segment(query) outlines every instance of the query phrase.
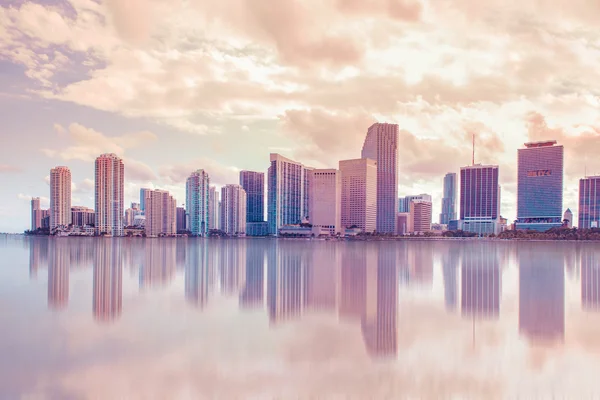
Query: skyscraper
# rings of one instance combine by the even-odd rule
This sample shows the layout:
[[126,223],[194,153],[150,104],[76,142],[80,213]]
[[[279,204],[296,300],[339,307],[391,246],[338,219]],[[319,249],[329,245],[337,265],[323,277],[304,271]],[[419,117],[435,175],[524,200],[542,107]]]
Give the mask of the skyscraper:
[[50,170],[50,229],[53,230],[60,226],[67,226],[71,224],[71,173],[68,167],[60,166]]
[[31,203],[31,230],[34,231],[42,227],[42,211],[41,209],[40,198],[38,197],[34,198],[32,198]]
[[181,207],[177,207],[176,212],[177,217],[176,218],[176,223],[177,233],[181,232],[186,230],[186,215],[185,208]]
[[147,195],[148,192],[152,190],[151,189],[145,188],[141,188],[140,191],[140,210],[143,212],[145,212],[145,202]]
[[247,194],[241,185],[227,184],[221,190],[221,221],[220,225],[222,230],[228,235],[245,235],[246,231],[247,211]]
[[344,160],[339,162],[339,166],[342,176],[341,217],[341,221],[342,227],[347,228],[352,226],[356,226],[364,232],[372,232],[376,230],[377,216],[377,163],[372,159],[364,159]]
[[176,200],[170,195],[168,191],[158,190],[149,190],[146,192],[145,205],[145,217],[146,215],[145,228],[146,236],[151,237],[157,237],[163,235],[174,235],[177,229],[176,222]]
[[188,216],[188,229],[193,235],[200,236],[208,236],[210,218],[209,209],[209,192],[210,182],[209,175],[201,169],[194,172],[188,177],[186,185],[186,209]]
[[270,158],[271,164],[268,171],[268,212],[269,234],[277,235],[281,226],[301,223],[302,219],[308,216],[308,187],[306,174],[308,169],[301,164],[277,154],[271,153]]
[[457,177],[455,173],[449,173],[445,175],[443,183],[443,190],[442,207],[440,217],[440,223],[446,225],[452,220],[456,220],[456,204],[457,182]]
[[600,176],[593,176],[580,179],[579,190],[579,229],[600,228]]
[[557,141],[544,141],[546,142],[525,143],[525,149],[518,149],[518,185],[517,218],[516,228],[521,229],[543,231],[562,225],[563,199],[563,173],[564,147],[556,145]]
[[422,200],[415,200],[410,202],[410,223],[409,232],[419,233],[423,233],[431,231],[432,208],[432,204],[430,201]]
[[124,198],[124,165],[122,160],[114,154],[103,154],[96,159],[95,166],[95,210],[96,214],[95,218],[97,234],[106,234],[114,236],[123,236]]
[[431,195],[427,194],[420,194],[418,195],[412,195],[404,197],[399,198],[399,212],[402,213],[406,213],[410,212],[410,203],[413,201],[417,200],[421,200],[425,201],[432,202],[432,198]]
[[476,233],[481,235],[486,234],[499,233],[499,224],[500,206],[499,197],[500,193],[499,178],[499,167],[491,165],[486,166],[478,164],[461,168],[460,207],[460,222],[459,227],[463,230]]
[[220,220],[219,193],[215,186],[209,186],[209,203],[208,207],[209,219],[209,230],[213,230],[220,229]]
[[368,130],[363,146],[361,158],[368,158],[376,161],[377,165],[377,232],[395,234],[397,221],[398,199],[398,124],[374,123]]
[[260,222],[264,221],[264,173],[260,172],[246,171],[240,171],[240,184],[246,192],[247,198],[246,212],[247,222]]
[[334,235],[338,233],[342,233],[341,214],[341,203],[342,181],[341,171],[334,169],[314,169],[309,172],[309,195],[310,223],[314,226],[323,228],[329,230],[330,235]]

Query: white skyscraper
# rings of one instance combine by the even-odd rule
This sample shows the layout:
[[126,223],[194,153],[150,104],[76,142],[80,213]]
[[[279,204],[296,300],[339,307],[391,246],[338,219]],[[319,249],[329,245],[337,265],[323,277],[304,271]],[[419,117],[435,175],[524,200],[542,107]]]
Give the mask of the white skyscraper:
[[68,167],[63,166],[59,166],[50,170],[50,229],[52,230],[60,226],[67,226],[71,224],[71,173]]
[[341,213],[342,179],[342,175],[340,171],[335,169],[314,169],[309,172],[309,198],[310,222],[313,226],[328,229],[331,235],[335,235],[342,232]]
[[187,223],[187,228],[193,235],[200,236],[207,236],[209,232],[209,223],[210,219],[209,210],[209,191],[210,183],[209,174],[201,169],[194,172],[188,177],[186,185],[186,211],[188,220]]
[[398,202],[398,124],[374,123],[368,130],[363,146],[361,157],[375,160],[377,164],[377,232],[396,234]]
[[246,229],[246,212],[247,214],[246,192],[239,184],[230,184],[224,186],[221,190],[221,230],[230,235],[245,235]]
[[95,213],[96,233],[117,236],[123,236],[124,230],[123,222],[124,212],[124,165],[122,159],[114,154],[103,154],[96,159],[95,166]]
[[356,159],[352,160],[339,161],[339,166],[342,176],[341,217],[342,226],[345,228],[356,226],[364,232],[372,232],[376,230],[377,214],[377,165],[375,161],[370,159]]
[[145,205],[145,214],[146,218],[145,227],[147,237],[157,237],[163,235],[173,235],[177,233],[176,220],[176,200],[170,195],[168,191],[158,190],[149,190],[146,192]]

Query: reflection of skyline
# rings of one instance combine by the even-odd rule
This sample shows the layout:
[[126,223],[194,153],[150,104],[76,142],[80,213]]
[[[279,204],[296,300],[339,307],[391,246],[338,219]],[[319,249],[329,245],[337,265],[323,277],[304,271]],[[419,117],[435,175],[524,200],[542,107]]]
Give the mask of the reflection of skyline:
[[340,294],[340,274],[341,256],[339,251],[339,247],[331,243],[318,243],[312,251],[312,254],[308,254],[310,261],[307,265],[307,297],[306,302],[308,307],[314,310],[324,310],[337,312]]
[[450,245],[442,249],[442,268],[444,287],[444,297],[446,309],[449,311],[453,311],[457,309],[458,275],[458,268],[460,260],[460,252],[458,246],[450,244]]
[[246,274],[246,240],[226,240],[221,243],[219,255],[219,271],[221,290],[223,294],[238,294],[244,286]]
[[357,243],[346,249],[342,255],[341,283],[339,313],[340,317],[360,320],[365,313],[367,284],[367,265],[377,265],[377,253],[372,251],[366,252],[366,244],[361,243]]
[[500,310],[500,302],[501,276],[497,250],[495,246],[488,244],[484,244],[476,245],[466,244],[463,251],[461,270],[461,311],[463,316],[471,316],[475,318],[498,318]]
[[121,315],[122,309],[122,284],[123,262],[123,255],[121,251],[121,243],[119,239],[99,239],[96,243],[96,251],[93,268],[93,309],[94,317],[100,321],[111,321],[116,319]]
[[240,307],[251,308],[262,306],[264,299],[264,271],[265,249],[263,240],[250,240],[246,246],[246,273],[244,286],[239,296],[239,301]]
[[144,258],[139,271],[139,280],[140,288],[164,285],[168,284],[174,277],[176,269],[176,254],[175,241],[171,239],[158,240],[146,239],[144,245]]
[[190,241],[187,248],[185,272],[184,280],[186,300],[197,307],[204,308],[208,302],[209,286],[209,275],[208,250],[206,241],[202,240],[196,241]]
[[41,264],[46,264],[48,261],[48,238],[44,237],[34,237],[29,239],[29,250],[30,254],[29,263],[29,270],[30,278],[33,279],[37,277],[37,274]]
[[594,251],[590,249],[590,250],[582,252],[581,257],[581,297],[582,309],[585,311],[600,311],[600,252]]
[[60,240],[53,240],[50,245],[50,254],[48,266],[48,308],[59,310],[67,307],[69,299],[69,270],[70,266],[69,253],[69,248],[66,241]]

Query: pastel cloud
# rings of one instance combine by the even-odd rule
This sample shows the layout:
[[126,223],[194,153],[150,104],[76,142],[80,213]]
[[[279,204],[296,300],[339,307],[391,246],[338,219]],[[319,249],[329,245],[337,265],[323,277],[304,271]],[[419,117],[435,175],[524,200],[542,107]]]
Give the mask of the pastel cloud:
[[22,170],[20,167],[12,165],[4,164],[0,164],[0,174],[5,173],[18,173],[22,171]]

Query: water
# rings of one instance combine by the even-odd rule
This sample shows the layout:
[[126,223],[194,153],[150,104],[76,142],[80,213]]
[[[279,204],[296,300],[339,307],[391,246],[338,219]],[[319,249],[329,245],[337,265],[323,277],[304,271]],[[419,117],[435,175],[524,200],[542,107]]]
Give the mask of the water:
[[444,241],[351,243],[314,241],[166,239],[27,238],[0,236],[0,399],[45,399],[332,398],[337,399],[356,398],[600,398],[600,245],[591,243],[448,242]]

